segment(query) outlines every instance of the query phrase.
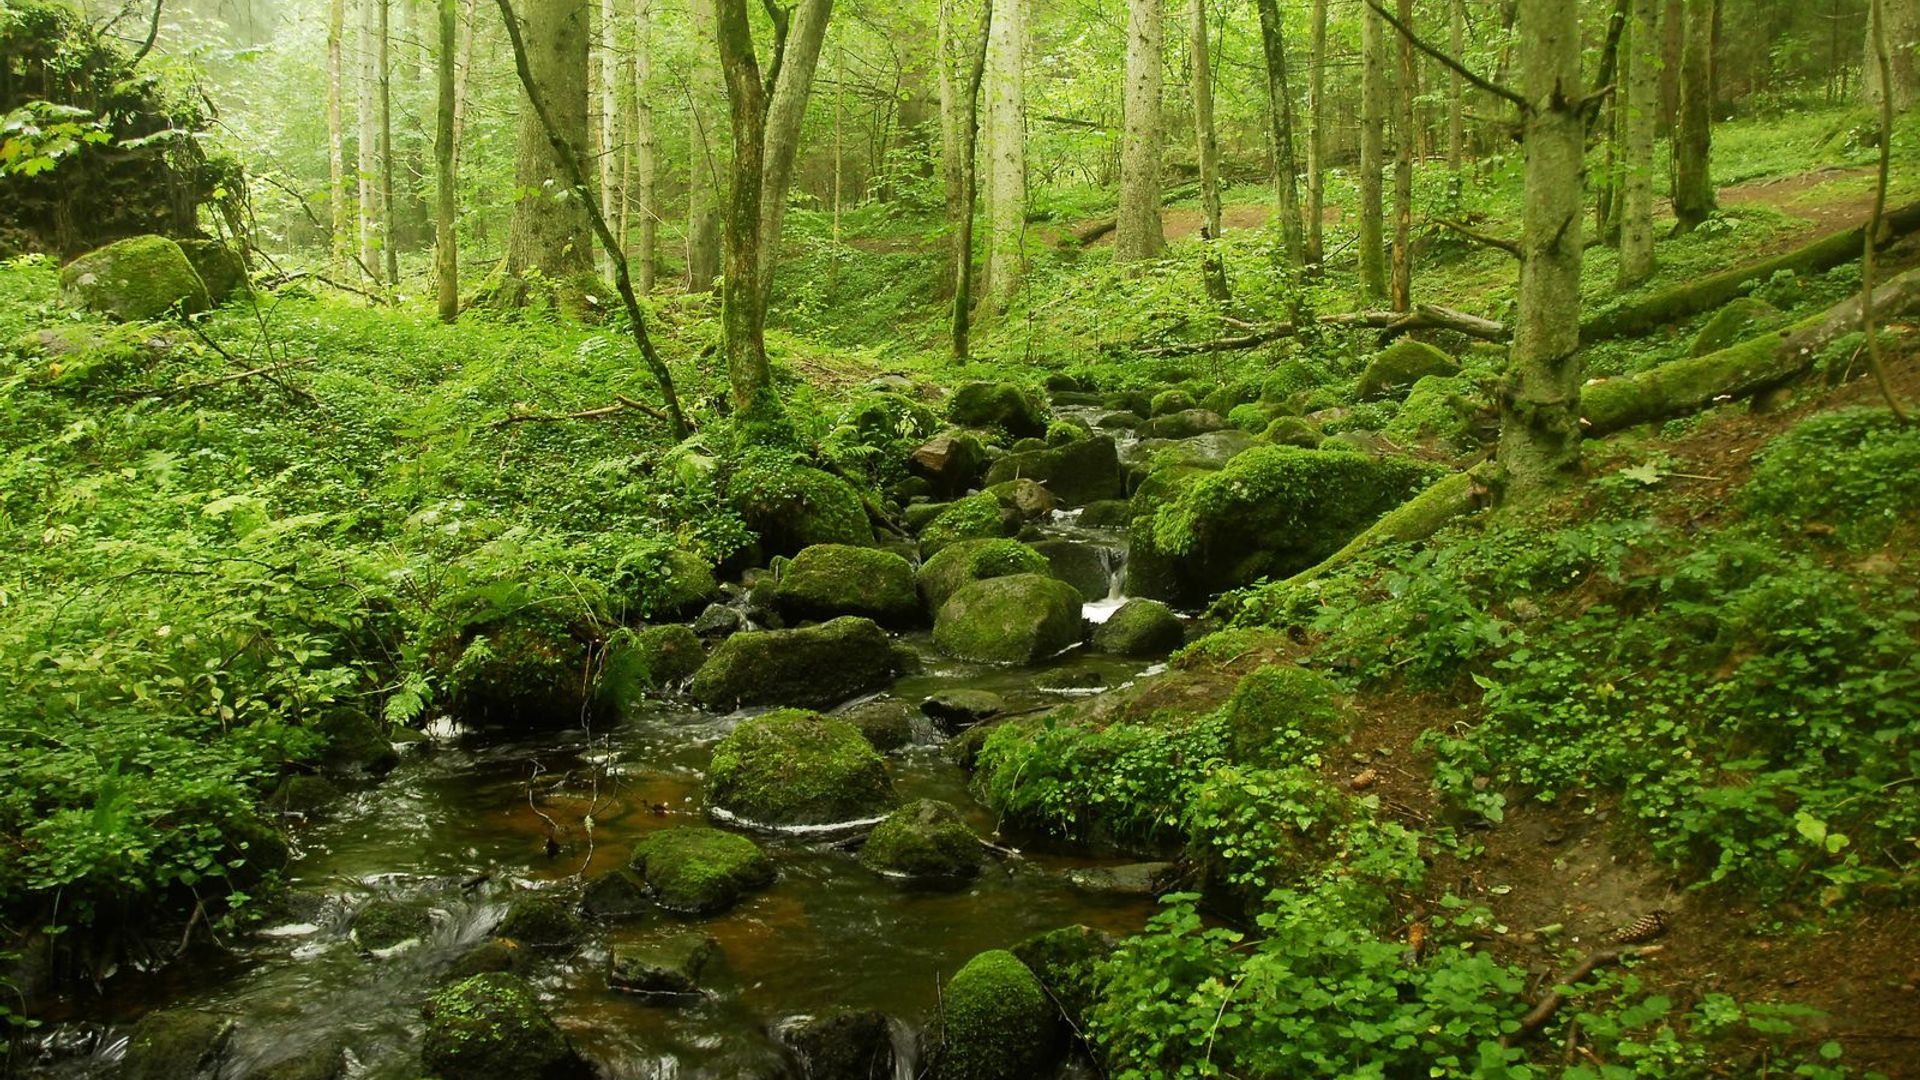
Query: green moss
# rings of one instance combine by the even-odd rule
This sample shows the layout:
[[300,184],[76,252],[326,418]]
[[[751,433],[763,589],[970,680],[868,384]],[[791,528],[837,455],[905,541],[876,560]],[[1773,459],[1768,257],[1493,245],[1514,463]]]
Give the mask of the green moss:
[[1400,409],[1381,430],[1390,438],[1403,443],[1439,442],[1455,450],[1467,450],[1474,441],[1469,429],[1475,414],[1490,402],[1483,386],[1473,375],[1427,376],[1418,381]]
[[922,553],[930,558],[948,545],[959,541],[1003,537],[1008,531],[1006,515],[998,499],[990,493],[984,492],[954,501],[921,532],[920,541]]
[[711,804],[745,820],[766,825],[802,825],[835,823],[876,815],[892,801],[892,785],[882,758],[856,728],[845,722],[798,710],[783,710],[743,721],[715,746],[707,775],[707,796]]
[[428,1074],[440,1080],[571,1080],[592,1074],[542,1007],[531,984],[510,973],[488,973],[467,978],[433,995],[424,1011],[427,1021],[421,1044],[421,1061]]
[[1301,417],[1282,416],[1273,420],[1262,432],[1261,438],[1270,444],[1314,449],[1322,440],[1325,434],[1311,422]]
[[1184,626],[1177,616],[1164,604],[1150,599],[1132,599],[1111,614],[1107,620],[1095,629],[1092,639],[1093,646],[1100,651],[1129,657],[1147,657],[1166,654],[1181,646],[1184,636]]
[[361,710],[352,708],[333,708],[322,714],[312,725],[327,739],[320,758],[321,765],[330,772],[383,774],[398,763],[398,754],[393,747],[395,728]]
[[1120,497],[1125,489],[1115,444],[1109,436],[1087,438],[1064,445],[1008,455],[993,464],[986,473],[985,484],[994,485],[1017,479],[1029,479],[1043,483],[1062,506],[1080,506],[1095,501]]
[[1704,356],[1728,347],[1754,334],[1756,323],[1778,314],[1770,305],[1750,297],[1742,297],[1731,301],[1717,311],[1696,336],[1688,351],[1690,357]]
[[1057,1012],[1035,975],[1009,951],[993,950],[977,955],[955,975],[943,991],[930,1074],[935,1080],[1028,1080],[1043,1075],[1060,1050]]
[[847,544],[869,547],[873,541],[872,529],[859,493],[845,480],[824,471],[785,460],[778,454],[752,453],[728,479],[728,497],[748,526],[759,536],[767,554],[791,554],[814,544]]
[[1333,374],[1317,362],[1306,360],[1288,360],[1282,362],[1261,382],[1260,401],[1275,405],[1285,405],[1303,393],[1327,386],[1335,381]]
[[945,547],[922,564],[917,574],[918,591],[930,610],[937,611],[954,592],[970,582],[1017,574],[1048,574],[1050,570],[1047,558],[1029,545],[1013,539],[980,539],[955,542]]
[[181,250],[204,284],[211,304],[217,306],[236,296],[244,296],[250,291],[244,262],[240,251],[227,242],[218,240],[187,239],[178,241]]
[[920,881],[960,883],[977,875],[983,855],[979,840],[952,805],[923,798],[898,809],[872,831],[861,851],[861,863],[879,872]]
[[423,938],[431,931],[431,919],[424,908],[395,901],[373,900],[364,905],[354,913],[350,925],[352,940],[363,950],[380,951],[392,948],[406,941]]
[[1276,419],[1285,413],[1284,407],[1266,402],[1255,402],[1235,406],[1226,416],[1228,423],[1241,430],[1256,434],[1266,430]]
[[1241,379],[1219,387],[1209,393],[1199,401],[1199,408],[1225,416],[1232,412],[1235,408],[1257,401],[1260,395],[1260,383],[1251,379]]
[[119,241],[74,260],[61,270],[62,293],[69,303],[127,322],[151,320],[176,309],[190,314],[205,311],[211,306],[206,287],[177,243],[164,237],[148,235]]
[[1832,526],[1837,542],[1857,550],[1883,544],[1902,521],[1911,522],[1920,507],[1920,428],[1898,423],[1886,409],[1850,409],[1810,417],[1766,445],[1756,458],[1754,473],[1739,499],[1751,513],[1776,519],[1784,531],[1803,534],[1809,524]]
[[167,1009],[149,1013],[136,1023],[130,1035],[118,1076],[126,1080],[183,1080],[204,1074],[219,1060],[231,1038],[235,1025],[232,1019],[190,1009]]
[[568,905],[555,898],[547,896],[531,896],[514,900],[494,933],[500,936],[540,949],[561,949],[577,945],[585,933],[585,926]]
[[636,846],[632,862],[633,870],[642,876],[661,906],[674,911],[705,916],[731,908],[749,892],[771,885],[775,876],[774,864],[752,840],[737,834],[704,827],[679,827],[652,833]]
[[284,778],[267,800],[268,806],[277,811],[299,815],[310,815],[323,810],[342,794],[337,785],[325,777],[311,774],[296,774]]
[[948,418],[959,427],[998,428],[1013,437],[1041,437],[1046,434],[1049,411],[1039,394],[1011,382],[971,382],[958,387],[949,401]]
[[1083,925],[1074,925],[1036,934],[1018,943],[1010,950],[1035,976],[1077,1030],[1085,1030],[1087,1014],[1100,995],[1103,982],[1099,966],[1114,950],[1115,944],[1111,936]]
[[1194,409],[1198,406],[1191,393],[1180,389],[1169,389],[1154,395],[1150,400],[1148,417],[1156,418]]
[[711,708],[721,710],[756,705],[769,705],[826,708],[860,695],[886,688],[897,672],[897,661],[885,631],[871,620],[847,615],[816,626],[787,630],[734,633],[723,641],[695,674],[688,688],[692,697]]
[[844,615],[866,616],[886,625],[900,626],[918,621],[920,615],[912,566],[904,558],[888,551],[843,545],[816,545],[802,550],[781,573],[774,593],[777,604],[788,614],[799,619],[818,619]]
[[620,706],[647,692],[671,688],[683,682],[701,667],[707,656],[704,645],[690,627],[679,623],[618,631],[610,638],[606,648],[600,684],[600,696]]
[[1080,641],[1082,629],[1081,594],[1069,584],[1037,574],[1020,574],[975,581],[954,592],[941,606],[935,620],[934,641],[943,652],[962,659],[1002,663],[1030,663],[1052,655]]
[[1359,381],[1357,394],[1364,399],[1404,393],[1423,377],[1434,375],[1449,376],[1459,371],[1458,361],[1441,350],[1410,338],[1403,338],[1376,355],[1368,364]]
[[465,641],[447,671],[454,714],[470,722],[508,726],[561,726],[580,723],[595,702],[591,695],[592,645],[581,633],[536,609],[526,608],[497,621]]
[[1090,437],[1091,432],[1085,423],[1081,421],[1055,420],[1048,425],[1045,440],[1048,446],[1061,446]]
[[1224,709],[1236,760],[1267,764],[1293,764],[1306,755],[1318,753],[1347,734],[1349,727],[1333,685],[1317,673],[1292,665],[1275,665],[1258,668],[1241,679]]

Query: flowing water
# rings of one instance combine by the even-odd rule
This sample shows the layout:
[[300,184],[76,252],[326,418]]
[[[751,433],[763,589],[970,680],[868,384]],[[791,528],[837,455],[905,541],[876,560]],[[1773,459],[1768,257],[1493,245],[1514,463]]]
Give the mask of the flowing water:
[[[421,1005],[463,953],[487,937],[512,899],[528,890],[564,890],[626,862],[636,841],[654,830],[706,821],[700,782],[712,745],[740,720],[659,705],[602,730],[504,737],[444,727],[433,741],[414,746],[394,773],[293,830],[297,856],[288,874],[293,898],[286,917],[215,952],[149,973],[122,972],[41,1039],[40,1074],[72,1078],[108,1076],[123,1049],[128,1021],[158,1005],[198,1007],[233,1015],[240,1025],[222,1077],[241,1078],[272,1062],[348,1050],[352,1076],[412,1077]],[[760,835],[779,867],[778,883],[721,916],[686,924],[661,913],[593,931],[586,948],[536,967],[533,977],[557,1021],[608,1077],[707,1078],[790,1075],[776,1031],[797,1018],[845,1009],[879,1009],[895,1019],[900,1075],[911,1076],[912,1030],[937,1004],[938,985],[980,950],[1008,946],[1033,933],[1079,922],[1119,933],[1139,928],[1149,910],[1145,901],[1091,895],[1073,887],[1066,872],[1095,860],[1030,851],[990,857],[981,878],[957,892],[908,891],[862,867],[842,835],[816,833]],[[931,692],[963,687],[1000,693],[1015,712],[1055,704],[1136,678],[1146,664],[1074,650],[1045,664],[1015,670],[962,663],[938,655],[924,633],[907,638],[924,663],[888,695],[915,705]],[[669,1008],[607,989],[608,954],[623,942],[678,925],[694,925],[719,940],[722,959],[707,970],[700,999]],[[943,753],[943,740],[929,724],[888,761],[900,797],[944,799],[965,808],[978,832],[991,837],[995,822],[967,796],[967,775]],[[348,937],[348,920],[359,906],[377,897],[423,903],[434,919],[429,937],[384,959],[364,955]],[[1058,516],[1049,533],[1100,548],[1117,582],[1124,551],[1119,536],[1078,529],[1070,514]],[[1116,604],[1087,605],[1096,620]]]

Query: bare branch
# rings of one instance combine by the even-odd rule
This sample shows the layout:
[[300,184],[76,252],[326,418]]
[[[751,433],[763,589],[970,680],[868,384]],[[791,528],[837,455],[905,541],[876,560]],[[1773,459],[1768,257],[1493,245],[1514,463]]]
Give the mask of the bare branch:
[[1366,0],[1369,7],[1378,14],[1414,46],[1450,70],[1459,74],[1476,88],[1512,103],[1525,114],[1531,111],[1531,107],[1524,97],[1515,91],[1484,78],[1466,67],[1457,60],[1423,40],[1381,4],[1380,0]]

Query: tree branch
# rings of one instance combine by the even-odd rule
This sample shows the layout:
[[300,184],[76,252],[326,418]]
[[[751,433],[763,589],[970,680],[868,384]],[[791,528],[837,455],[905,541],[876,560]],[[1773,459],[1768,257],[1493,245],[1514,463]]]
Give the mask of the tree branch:
[[598,419],[616,415],[629,411],[637,411],[659,420],[671,423],[671,419],[666,412],[623,395],[616,395],[615,404],[561,414],[523,413],[514,412],[490,425],[493,430],[520,423],[540,423]]
[[[1663,951],[1663,945],[1617,948],[1597,950],[1565,977],[1557,981],[1556,985],[1572,986],[1588,978],[1598,969],[1632,957],[1649,955]],[[1545,995],[1522,1019],[1517,1031],[1500,1039],[1502,1047],[1509,1047],[1530,1037],[1544,1027],[1567,1001],[1567,996],[1555,990]]]
[[1414,46],[1450,70],[1459,74],[1476,88],[1512,103],[1525,114],[1531,111],[1531,106],[1519,93],[1482,77],[1442,51],[1424,41],[1377,0],[1366,0],[1369,7],[1386,21]]
[[149,25],[147,35],[141,46],[131,58],[129,62],[130,67],[136,66],[150,53],[156,41],[163,8],[164,0],[155,0],[153,12]]
[[1518,242],[1481,232],[1455,220],[1435,217],[1434,222],[1455,232],[1473,241],[1502,251],[1517,259],[1523,258],[1522,250]]

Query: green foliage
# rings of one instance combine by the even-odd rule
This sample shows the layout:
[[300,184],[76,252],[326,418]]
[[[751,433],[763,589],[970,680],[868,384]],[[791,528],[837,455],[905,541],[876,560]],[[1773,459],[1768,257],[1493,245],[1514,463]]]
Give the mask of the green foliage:
[[1834,527],[1837,541],[1855,550],[1883,544],[1900,524],[1913,521],[1920,504],[1920,431],[1897,422],[1885,409],[1851,409],[1812,416],[1769,444],[1756,459],[1754,475],[1742,498],[1751,513],[1774,516],[1789,525],[1823,524]]
[[744,721],[715,746],[707,772],[707,796],[714,805],[751,822],[769,825],[796,825],[834,823],[871,815],[884,808],[893,794],[885,763],[859,730],[845,721],[787,708]]

